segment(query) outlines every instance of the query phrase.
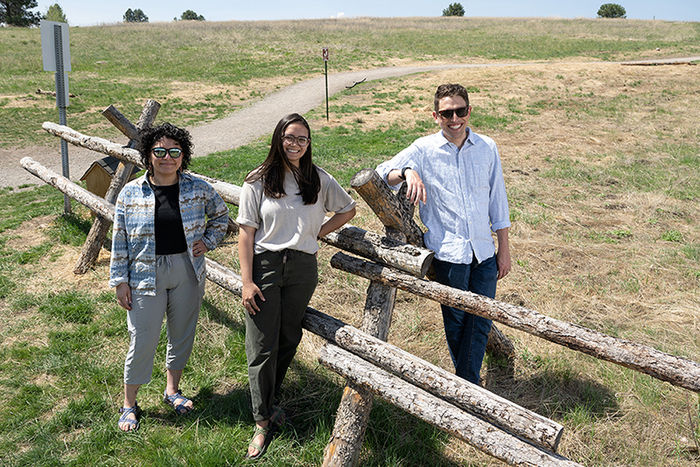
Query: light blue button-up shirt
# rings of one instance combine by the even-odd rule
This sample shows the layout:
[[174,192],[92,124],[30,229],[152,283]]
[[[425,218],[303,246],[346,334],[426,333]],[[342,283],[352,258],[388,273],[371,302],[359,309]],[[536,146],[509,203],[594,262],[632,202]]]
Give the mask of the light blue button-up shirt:
[[420,138],[390,160],[379,165],[376,170],[385,181],[390,170],[411,167],[421,178],[426,188],[426,203],[419,206],[420,219],[428,230],[423,237],[426,247],[433,251],[439,260],[462,264],[470,264],[474,257],[480,262],[495,255],[495,245],[491,232],[510,227],[509,211],[498,148],[492,139],[469,130],[467,138],[461,149],[446,139],[441,131],[435,134]]

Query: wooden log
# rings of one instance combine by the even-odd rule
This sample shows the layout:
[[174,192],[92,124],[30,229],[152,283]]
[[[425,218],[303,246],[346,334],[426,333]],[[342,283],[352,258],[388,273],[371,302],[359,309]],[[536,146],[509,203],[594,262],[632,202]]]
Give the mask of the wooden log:
[[326,243],[341,249],[420,277],[424,277],[435,255],[432,251],[396,240],[391,238],[367,231],[352,225],[347,225],[342,228],[327,235],[320,239]]
[[383,283],[504,324],[550,341],[610,362],[647,374],[658,379],[700,393],[700,364],[685,358],[672,355],[629,341],[612,337],[596,331],[548,317],[529,309],[504,303],[479,295],[455,289],[433,282],[424,280],[381,265],[364,261],[339,252],[331,260],[332,266],[374,281]]
[[354,175],[351,181],[351,185],[363,198],[385,226],[392,228],[405,233],[408,243],[418,246],[423,246],[423,233],[403,204],[393,195],[392,191],[373,169],[363,169]]
[[[98,257],[107,235],[112,226],[112,221],[97,215],[84,244],[74,270],[74,274],[83,274],[93,267]],[[160,108],[160,104],[156,101],[149,99],[143,109],[135,127],[114,106],[110,106],[102,112],[108,120],[118,122],[117,127],[130,138],[128,147],[134,148],[140,139],[139,132],[151,124],[154,120]],[[120,192],[128,181],[135,166],[131,163],[120,163],[112,179],[104,198],[108,202],[114,204]]]
[[98,257],[107,235],[112,227],[113,221],[101,216],[96,216],[90,230],[82,247],[80,255],[73,270],[74,274],[83,275],[93,267]]
[[305,329],[336,344],[344,349],[422,389],[507,431],[542,448],[556,452],[563,433],[563,426],[549,419],[522,407],[423,360],[391,344],[386,343],[338,320],[308,307],[302,324]]
[[[49,91],[43,90],[39,88],[38,90],[37,88],[36,94],[45,95],[50,95],[54,97],[56,97],[56,92],[54,91]],[[73,93],[69,93],[69,97],[73,98],[76,97]]]
[[516,358],[515,347],[511,340],[498,329],[495,324],[492,324],[491,329],[489,333],[486,347],[486,351],[493,356],[502,358],[512,363]]
[[228,268],[208,258],[205,258],[206,266],[206,275],[208,279],[237,296],[242,296],[242,283],[241,276]]
[[327,344],[319,351],[319,362],[323,365],[358,384],[366,387],[390,403],[459,438],[485,453],[513,466],[570,467],[581,465],[570,460],[532,445],[472,415],[461,410],[421,389],[415,387],[352,354],[332,344]]
[[[66,126],[58,125],[52,122],[45,122],[42,126],[46,131],[76,146],[82,147],[114,157],[120,160],[124,163],[130,163],[142,169],[144,168],[141,162],[140,154],[137,150],[117,144],[101,138],[84,135]],[[195,176],[204,180],[212,184],[223,200],[232,204],[239,205],[240,187],[188,171]],[[235,232],[237,224],[229,219],[230,230]],[[130,131],[128,128],[124,131]]]
[[130,148],[126,148],[121,145],[102,138],[87,136],[68,127],[63,125],[59,125],[52,122],[44,122],[42,128],[48,132],[76,146],[82,147],[114,157],[124,162],[132,163],[141,168],[140,154],[137,150]]
[[[44,122],[42,126],[44,130],[76,146],[82,147],[114,157],[125,163],[131,163],[136,165],[137,167],[144,168],[141,162],[140,154],[137,150],[120,145],[98,137],[87,136],[66,126],[56,124],[52,122]],[[240,187],[192,172],[192,174],[210,183],[225,201],[235,205],[239,205]],[[124,131],[130,132],[131,130],[126,127],[123,121],[119,123],[124,127]],[[114,118],[111,111],[109,116]]]
[[[112,104],[102,111],[103,116],[126,136],[132,141],[136,141],[140,140],[138,128],[133,124],[117,109]],[[155,114],[161,106],[158,103],[158,109],[154,112],[152,122],[155,118]]]
[[[413,219],[414,211],[414,205],[410,204],[406,198],[407,184],[402,183],[395,197],[392,191],[373,169],[364,169],[354,175],[351,184],[378,216],[385,225],[399,229],[405,233],[410,243],[419,246],[424,246],[423,239],[423,234],[420,228]],[[511,361],[516,357],[513,343],[493,324],[488,339],[486,349],[490,354]],[[435,276],[430,267],[420,277],[427,275],[433,281]],[[379,261],[390,266],[390,264]]]
[[240,203],[240,197],[241,187],[225,182],[199,174],[193,172],[194,175],[211,184],[224,200],[229,203],[238,206]]
[[113,221],[114,217],[114,206],[103,199],[74,183],[65,177],[50,170],[40,164],[29,157],[23,157],[20,162],[23,168],[44,181],[46,183],[58,189],[65,194],[86,206],[97,214]]

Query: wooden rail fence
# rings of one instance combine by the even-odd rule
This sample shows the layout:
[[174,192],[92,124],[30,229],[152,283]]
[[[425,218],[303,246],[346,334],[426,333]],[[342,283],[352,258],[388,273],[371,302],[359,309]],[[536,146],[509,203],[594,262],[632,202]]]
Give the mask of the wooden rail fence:
[[[385,342],[397,288],[482,316],[562,345],[641,372],[695,392],[700,392],[700,365],[693,361],[547,317],[530,310],[454,289],[424,279],[434,254],[422,247],[422,233],[412,220],[413,212],[387,189],[372,169],[364,169],[353,178],[352,184],[386,226],[386,235],[380,235],[349,225],[324,237],[323,241],[344,251],[333,256],[331,266],[370,280],[361,329],[357,329],[309,307],[303,322],[304,329],[329,341],[319,351],[319,362],[348,380],[337,416],[332,439],[325,451],[323,466],[353,466],[357,464],[373,396],[378,396],[465,441],[482,451],[513,466],[575,466],[580,465],[555,453],[563,435],[563,426],[517,405]],[[82,252],[99,250],[103,242],[104,223],[113,223],[114,205],[58,174],[25,157],[20,164],[28,171],[95,212],[100,220],[99,233],[89,236]],[[72,144],[120,159],[125,164],[141,166],[139,152],[101,138],[84,135],[68,127],[45,122],[43,129]],[[138,139],[138,131],[154,119],[158,106],[154,101],[149,101],[135,127],[111,106],[102,113],[129,137],[131,147]],[[207,278],[235,295],[241,296],[242,284],[236,273],[207,258]],[[195,174],[212,184],[226,202],[238,205],[241,187]],[[499,348],[512,352],[508,339],[496,331]],[[115,198],[124,181],[123,177],[117,177],[111,195]],[[88,259],[76,265],[76,273],[84,272],[91,263]],[[343,252],[353,253],[365,259],[353,257]]]

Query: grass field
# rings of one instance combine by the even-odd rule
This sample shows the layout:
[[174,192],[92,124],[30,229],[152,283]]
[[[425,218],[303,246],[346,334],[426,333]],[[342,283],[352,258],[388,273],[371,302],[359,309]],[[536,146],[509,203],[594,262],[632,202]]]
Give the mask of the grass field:
[[[698,23],[581,20],[401,19],[383,21],[370,18],[346,21],[125,25],[70,30],[80,112],[70,118],[75,129],[104,138],[114,134],[100,119],[99,110],[112,102],[128,115],[137,114],[145,98],[157,98],[164,104],[160,117],[183,125],[213,119],[284,85],[320,73],[320,46],[331,46],[333,66],[341,70],[419,62],[542,62],[537,64],[445,71],[365,83],[331,98],[331,122],[326,122],[325,107],[310,112],[316,161],[347,187],[354,172],[386,160],[419,136],[436,131],[429,117],[433,91],[440,82],[459,82],[468,86],[474,111],[471,127],[496,139],[501,154],[511,210],[514,270],[499,286],[497,299],[531,308],[549,316],[700,361],[700,138],[700,77],[696,66],[623,66],[612,62],[661,55],[699,55]],[[253,425],[248,406],[242,309],[234,297],[209,283],[192,358],[183,378],[183,392],[194,397],[197,411],[180,419],[159,401],[164,384],[163,345],[159,348],[152,382],[138,396],[145,413],[140,432],[123,436],[116,428],[127,337],[124,315],[107,286],[109,253],[104,249],[95,269],[82,277],[71,273],[92,218],[84,208],[62,217],[62,195],[48,187],[3,190],[0,202],[0,464],[9,466],[240,465]],[[488,357],[482,371],[486,388],[566,426],[559,453],[586,466],[689,466],[698,465],[698,395],[501,326],[515,344],[517,356],[512,368]],[[283,389],[282,403],[293,417],[260,465],[299,466],[320,465],[344,382],[315,362],[319,339],[307,335]],[[503,464],[378,399],[373,410],[361,458],[365,466],[494,466]],[[52,141],[38,131],[20,131],[53,119],[52,99],[31,95],[33,87],[51,88],[53,77],[28,63],[39,31],[0,29],[0,62],[11,78],[0,81],[0,144],[6,147],[39,145]],[[399,292],[389,341],[451,371],[437,304]],[[321,281],[311,306],[353,324],[358,324],[368,282],[330,268],[331,247],[320,252]],[[238,184],[265,157],[267,142],[263,141],[194,161],[193,170]],[[236,237],[229,237],[210,257],[236,270]],[[378,232],[381,225],[361,200],[354,224]],[[470,43],[465,52],[452,47],[455,35]],[[231,53],[210,53],[227,43]],[[157,67],[153,50],[166,58]]]
[[[126,115],[138,114],[146,96],[163,102],[159,116],[183,126],[220,117],[285,85],[323,72],[322,47],[330,47],[330,72],[419,63],[463,63],[571,60],[626,60],[659,56],[700,55],[700,25],[696,23],[620,20],[571,20],[455,18],[359,18],[361,19],[263,22],[189,22],[142,24],[120,24],[70,29],[72,71],[69,75],[69,89],[75,95],[68,109],[68,120],[78,128],[89,128],[106,136],[118,136],[98,112],[112,103]],[[0,33],[0,69],[4,71],[0,84],[0,147],[48,143],[51,139],[36,123],[56,120],[55,97],[34,94],[37,89],[54,90],[54,73],[43,71],[39,29],[1,28]]]

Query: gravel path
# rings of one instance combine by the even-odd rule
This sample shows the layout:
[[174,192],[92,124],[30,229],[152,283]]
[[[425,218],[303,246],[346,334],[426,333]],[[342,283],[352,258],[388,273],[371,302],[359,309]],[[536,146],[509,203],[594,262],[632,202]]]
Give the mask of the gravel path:
[[[189,128],[195,145],[195,158],[244,145],[262,136],[271,134],[280,118],[292,112],[303,114],[323,104],[325,100],[325,77],[322,76],[297,83],[239,110],[228,116],[205,125]],[[16,187],[26,184],[39,185],[41,181],[23,169],[18,162],[25,156],[31,157],[46,167],[59,173],[62,172],[60,145],[57,140],[56,147],[36,147],[0,149],[0,187]],[[500,66],[522,66],[527,64],[515,64],[441,65],[405,67],[387,67],[369,70],[331,74],[328,77],[329,94],[332,95],[362,80],[368,81],[425,72],[461,68],[474,68]],[[77,181],[92,163],[104,155],[68,144],[70,179]],[[680,58],[656,60],[652,62],[637,62],[641,64],[654,64],[699,61],[700,57]],[[119,143],[127,144],[125,139]]]
[[[237,111],[229,116],[204,125],[188,128],[192,135],[195,147],[194,157],[205,156],[214,152],[230,149],[244,145],[262,136],[272,133],[276,124],[283,116],[293,112],[304,113],[322,104],[325,100],[325,76],[320,77],[297,83]],[[19,162],[23,157],[29,156],[46,167],[58,173],[62,173],[62,165],[59,139],[56,139],[55,147],[36,147],[0,149],[0,187],[17,187],[25,184],[38,185],[44,183],[22,168]],[[428,71],[466,67],[485,66],[487,65],[440,65],[417,67],[390,67],[354,72],[330,74],[328,78],[329,94],[332,95],[362,79],[373,80]],[[77,182],[94,161],[105,155],[68,144],[70,179]],[[129,141],[125,138],[114,141],[123,144]]]

